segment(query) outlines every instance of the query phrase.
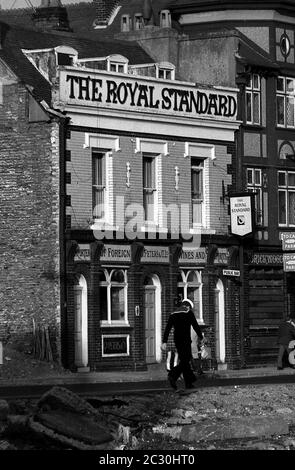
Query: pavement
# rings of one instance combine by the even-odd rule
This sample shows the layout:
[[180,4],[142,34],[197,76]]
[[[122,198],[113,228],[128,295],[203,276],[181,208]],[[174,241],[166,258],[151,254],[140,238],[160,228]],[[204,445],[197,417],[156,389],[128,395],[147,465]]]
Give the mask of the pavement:
[[[1,364],[0,367],[0,387],[8,386],[31,385],[29,386],[40,385],[93,384],[127,383],[152,382],[158,383],[167,381],[167,373],[165,363],[149,365],[147,371],[114,371],[80,372],[72,373],[67,371],[65,374],[39,376],[33,377],[14,377],[9,379],[1,376]],[[257,380],[269,382],[273,378],[274,382],[284,382],[284,379],[289,382],[295,382],[295,370],[288,366],[282,370],[277,370],[276,365],[271,366],[250,368],[235,370],[207,370],[204,374],[204,379],[210,379],[211,383],[216,381],[216,384],[222,384],[222,378],[225,384],[235,380],[242,383],[248,379],[249,382]]]

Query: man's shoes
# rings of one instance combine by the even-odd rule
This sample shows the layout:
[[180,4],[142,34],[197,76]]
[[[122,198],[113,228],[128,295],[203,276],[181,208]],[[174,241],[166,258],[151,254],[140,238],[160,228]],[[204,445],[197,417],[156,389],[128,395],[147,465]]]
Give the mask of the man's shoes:
[[168,380],[171,386],[174,390],[178,390],[177,389],[176,381],[172,376],[168,375]]
[[283,367],[278,366],[277,369],[278,370],[283,370]]

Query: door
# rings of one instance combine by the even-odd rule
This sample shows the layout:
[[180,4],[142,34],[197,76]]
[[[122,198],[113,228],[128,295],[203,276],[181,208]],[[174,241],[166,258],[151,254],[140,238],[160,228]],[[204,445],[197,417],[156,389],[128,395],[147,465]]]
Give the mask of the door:
[[74,286],[74,295],[75,317],[74,331],[75,353],[75,365],[79,368],[83,368],[87,367],[88,363],[88,318],[87,295],[87,284],[85,278],[81,275],[78,281],[80,283]]
[[216,354],[217,364],[221,365],[225,363],[226,350],[225,349],[225,312],[224,291],[224,287],[222,281],[218,280],[215,290],[215,336]]
[[155,297],[156,292],[156,288],[153,286],[145,286],[145,339],[146,363],[152,363],[156,362],[156,347],[155,343],[156,343],[155,339],[156,334],[155,327],[155,321],[156,309],[155,305],[156,295]]

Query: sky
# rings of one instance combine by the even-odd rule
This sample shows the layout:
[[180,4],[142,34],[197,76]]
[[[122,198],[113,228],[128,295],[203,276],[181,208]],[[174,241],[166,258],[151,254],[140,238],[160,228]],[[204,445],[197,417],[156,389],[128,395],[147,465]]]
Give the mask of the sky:
[[[3,9],[20,8],[28,7],[30,3],[35,7],[36,7],[40,6],[41,2],[41,0],[12,0],[0,0],[0,4]],[[62,0],[63,5],[79,3],[80,2],[90,3],[93,1],[91,0]]]

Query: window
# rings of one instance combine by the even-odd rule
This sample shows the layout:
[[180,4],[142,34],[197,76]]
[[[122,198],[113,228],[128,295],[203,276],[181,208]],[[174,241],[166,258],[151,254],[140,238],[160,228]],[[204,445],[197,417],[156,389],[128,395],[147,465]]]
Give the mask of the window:
[[106,199],[105,195],[106,191],[106,184],[105,180],[106,172],[106,154],[96,151],[92,151],[92,193],[93,213],[93,218],[101,220],[105,219],[105,205]]
[[261,122],[261,80],[259,74],[252,74],[249,78],[246,87],[246,122],[249,124],[254,124],[259,125]]
[[143,154],[143,197],[144,217],[146,222],[155,222],[155,215],[156,191],[155,174],[155,170],[156,156],[148,154]]
[[287,171],[279,171],[278,174],[278,217],[279,225],[290,226],[295,226],[295,172]]
[[204,194],[204,176],[203,172],[204,168],[204,160],[202,159],[192,158],[191,163],[191,187],[192,209],[192,219],[193,225],[202,225],[203,221],[203,216]]
[[99,297],[100,301],[100,316],[101,322],[106,324],[123,323],[127,323],[127,270],[118,270],[114,269],[112,270],[106,270],[102,273],[100,283],[100,293]]
[[122,15],[121,20],[121,30],[122,32],[126,32],[130,31],[131,19],[129,15]]
[[171,64],[167,62],[162,62],[158,64],[156,64],[156,78],[167,80],[174,80],[175,78],[175,67]]
[[161,10],[160,15],[160,27],[165,28],[171,27],[171,15],[169,10]]
[[247,168],[247,190],[256,193],[255,198],[255,219],[256,225],[262,226],[263,221],[263,214],[262,191],[262,173],[261,169]]
[[142,14],[139,13],[134,15],[134,29],[137,30],[142,29],[144,27],[144,23]]
[[295,79],[286,77],[278,77],[277,80],[276,101],[277,103],[277,122],[278,126],[288,127],[295,128],[294,111],[294,85]]
[[107,57],[107,71],[109,71],[117,73],[127,73],[128,69],[128,60],[126,57],[119,55],[114,55]]
[[196,317],[198,321],[203,321],[202,306],[202,284],[201,271],[189,270],[181,270],[178,277],[177,291],[179,299],[188,298],[193,302],[194,306],[193,310]]

